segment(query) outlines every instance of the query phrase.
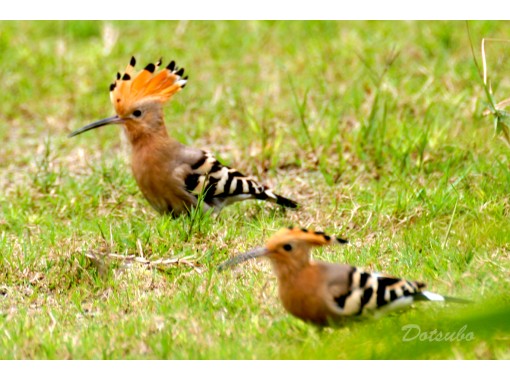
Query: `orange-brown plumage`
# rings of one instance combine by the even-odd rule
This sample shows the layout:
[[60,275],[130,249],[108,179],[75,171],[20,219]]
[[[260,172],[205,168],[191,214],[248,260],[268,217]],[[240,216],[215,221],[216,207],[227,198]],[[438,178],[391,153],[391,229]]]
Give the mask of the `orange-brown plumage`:
[[415,281],[409,281],[389,276],[369,273],[347,264],[336,264],[311,260],[311,248],[334,243],[346,244],[346,240],[327,235],[322,232],[296,228],[288,228],[279,231],[269,239],[265,246],[236,257],[221,265],[220,269],[260,256],[268,257],[271,262],[278,281],[278,293],[283,306],[291,314],[307,322],[322,326],[340,323],[347,317],[361,315],[368,311],[390,309],[410,304],[416,300],[429,300],[466,302],[459,299],[441,296],[424,290],[425,284]]
[[104,119],[86,126],[72,133],[71,137],[92,129],[109,124],[122,124],[132,148],[132,171],[139,187],[151,205],[160,213],[169,213],[175,216],[188,212],[198,204],[198,195],[204,195],[204,208],[218,208],[240,200],[251,199],[268,200],[284,206],[293,208],[297,206],[295,202],[275,194],[270,190],[238,172],[219,163],[212,154],[199,149],[185,146],[169,136],[164,121],[163,104],[184,87],[187,82],[187,77],[182,77],[184,69],[179,69],[172,60],[164,69],[159,69],[161,60],[154,64],[149,64],[141,71],[135,72],[136,61],[133,56],[123,74],[118,73],[115,81],[110,87],[110,98],[117,115]]

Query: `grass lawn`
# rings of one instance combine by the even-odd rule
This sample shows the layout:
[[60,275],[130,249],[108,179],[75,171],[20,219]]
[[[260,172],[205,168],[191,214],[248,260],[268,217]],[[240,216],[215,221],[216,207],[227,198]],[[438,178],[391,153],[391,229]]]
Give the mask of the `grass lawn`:
[[[354,359],[417,358],[510,359],[510,147],[495,135],[492,117],[481,116],[488,104],[473,60],[465,22],[59,22],[0,22],[1,97],[0,114],[0,359],[109,359],[132,358],[188,359]],[[88,123],[113,115],[107,87],[133,54],[141,67],[162,57],[166,61],[173,59],[191,75],[187,87],[165,106],[168,132],[183,143],[213,150],[222,161],[256,177],[302,205],[297,212],[253,200],[225,208],[219,215],[199,214],[174,220],[153,211],[137,188],[129,164],[129,146],[119,126],[109,126],[69,139],[66,134]],[[220,274],[215,267],[233,255],[263,244],[276,230],[289,224],[318,229],[349,238],[351,246],[316,250],[315,256],[326,261],[350,263],[368,269],[427,282],[429,290],[474,300],[472,305],[419,304],[407,311],[321,331],[287,314],[278,301],[275,280],[267,261],[252,261]],[[488,44],[487,57],[495,100],[510,98],[510,44]],[[481,37],[510,38],[509,22],[471,22],[470,27],[478,60]],[[432,332],[457,333],[452,341],[429,339]],[[404,339],[409,324],[423,333],[413,339]]]

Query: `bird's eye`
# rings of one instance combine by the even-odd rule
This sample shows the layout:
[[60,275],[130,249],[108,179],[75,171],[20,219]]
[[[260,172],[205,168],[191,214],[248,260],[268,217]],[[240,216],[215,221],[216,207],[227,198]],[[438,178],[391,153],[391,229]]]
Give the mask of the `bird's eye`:
[[137,110],[134,111],[133,114],[134,117],[140,117],[142,115],[142,111],[137,109]]
[[292,246],[289,244],[285,244],[284,246],[283,244],[283,249],[286,251],[290,251],[292,250]]

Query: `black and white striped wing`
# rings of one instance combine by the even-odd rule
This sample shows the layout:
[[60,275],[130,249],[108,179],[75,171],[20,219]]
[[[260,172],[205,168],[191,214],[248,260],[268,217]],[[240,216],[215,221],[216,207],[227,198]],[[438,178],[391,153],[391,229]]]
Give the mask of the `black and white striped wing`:
[[386,311],[410,305],[414,300],[423,300],[427,299],[433,301],[445,300],[443,297],[434,293],[423,291],[425,284],[421,282],[407,280],[371,273],[365,272],[355,267],[350,267],[348,275],[347,283],[341,286],[333,281],[330,287],[332,297],[335,310],[338,314],[347,316],[356,315],[361,315],[366,311],[382,310]]
[[294,208],[298,205],[293,201],[275,194],[270,190],[264,186],[259,184],[252,178],[245,176],[236,170],[223,165],[210,153],[204,151],[202,157],[195,163],[191,167],[191,172],[185,179],[186,190],[196,195],[204,193],[204,202],[212,206],[220,208],[235,202],[250,199],[267,200],[288,207]]

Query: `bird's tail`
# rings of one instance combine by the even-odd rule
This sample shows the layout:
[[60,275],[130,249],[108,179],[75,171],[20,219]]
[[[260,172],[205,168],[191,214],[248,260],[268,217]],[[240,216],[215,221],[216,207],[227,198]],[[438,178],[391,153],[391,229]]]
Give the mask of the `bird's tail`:
[[428,291],[423,291],[413,295],[413,299],[416,301],[434,301],[445,302],[460,303],[465,304],[472,303],[472,301],[460,298],[448,296],[443,296],[439,294]]
[[298,203],[292,200],[279,195],[274,193],[269,189],[265,189],[263,193],[259,194],[261,195],[256,198],[263,199],[265,199],[275,203],[282,206],[290,208],[296,208],[298,207]]

